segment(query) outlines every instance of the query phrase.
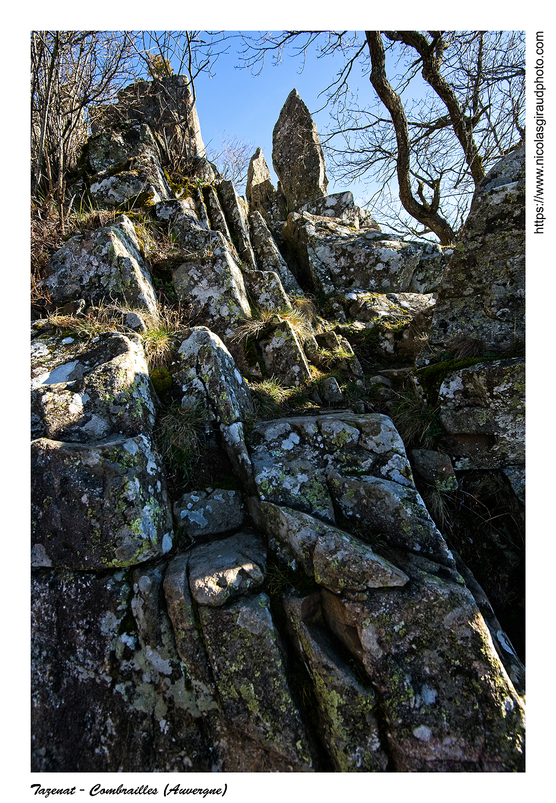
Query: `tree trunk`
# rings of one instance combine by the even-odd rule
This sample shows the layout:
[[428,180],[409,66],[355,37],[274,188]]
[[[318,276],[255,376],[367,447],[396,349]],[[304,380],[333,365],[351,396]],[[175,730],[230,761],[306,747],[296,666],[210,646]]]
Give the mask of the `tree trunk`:
[[397,172],[400,201],[409,214],[439,237],[441,244],[448,245],[454,242],[455,235],[448,222],[437,213],[435,209],[436,203],[428,204],[419,203],[412,193],[410,175],[410,154],[409,137],[407,120],[400,97],[393,89],[386,76],[385,61],[385,54],[380,32],[372,31],[366,31],[366,38],[371,58],[372,68],[370,80],[380,99],[389,111],[395,130],[398,150],[397,161]]
[[[415,31],[387,32],[388,38],[402,42],[418,52],[422,60],[422,75],[424,79],[434,90],[444,103],[449,113],[453,130],[461,145],[464,152],[466,161],[476,187],[485,176],[483,164],[473,137],[472,130],[473,124],[471,119],[466,117],[460,106],[454,91],[440,73],[442,46],[440,33],[433,31],[433,42],[429,43],[423,35]],[[482,48],[478,56],[482,58]],[[477,114],[479,110],[477,108],[473,110]]]

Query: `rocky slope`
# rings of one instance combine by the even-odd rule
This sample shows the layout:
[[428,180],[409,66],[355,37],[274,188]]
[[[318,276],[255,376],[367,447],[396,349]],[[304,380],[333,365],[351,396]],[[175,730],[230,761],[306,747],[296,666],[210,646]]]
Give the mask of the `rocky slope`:
[[74,188],[114,214],[108,224],[73,235],[51,259],[41,284],[50,304],[35,312],[32,328],[33,771],[423,772],[524,771],[524,668],[511,642],[522,648],[524,439],[523,434],[524,152],[518,148],[496,166],[479,188],[461,240],[451,249],[389,236],[348,192],[329,196],[319,134],[295,89],[289,96],[273,133],[273,161],[281,183],[274,189],[261,149],[252,157],[245,201],[204,157],[199,125],[182,78],[176,77],[126,88],[86,146]]

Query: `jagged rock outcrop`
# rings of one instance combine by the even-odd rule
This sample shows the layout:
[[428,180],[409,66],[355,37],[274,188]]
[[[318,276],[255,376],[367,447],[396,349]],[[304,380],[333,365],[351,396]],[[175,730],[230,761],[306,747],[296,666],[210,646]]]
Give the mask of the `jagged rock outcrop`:
[[525,464],[525,367],[522,358],[488,362],[454,371],[443,381],[438,394],[440,409],[439,418],[447,434],[444,440],[455,463],[455,468],[472,468],[487,469]]
[[380,227],[369,212],[361,209],[355,205],[353,194],[349,191],[345,192],[332,194],[324,197],[315,199],[303,205],[300,211],[304,211],[318,217],[323,217],[332,218],[356,229],[360,228],[364,228],[381,231]]
[[93,134],[102,133],[111,128],[121,129],[124,122],[131,121],[146,124],[166,147],[172,147],[187,158],[204,157],[205,150],[201,135],[199,120],[187,77],[180,75],[171,75],[148,81],[139,81],[120,90],[117,94],[117,103],[98,109],[92,124]]
[[[44,277],[56,315],[32,324],[32,457],[33,772],[504,772],[524,770],[524,668],[504,628],[518,605],[522,562],[517,525],[523,516],[523,361],[519,355],[468,351],[474,294],[459,295],[462,261],[480,304],[494,293],[511,313],[522,304],[518,276],[521,263],[519,150],[493,170],[476,197],[462,243],[453,250],[391,238],[348,192],[329,196],[317,130],[294,89],[275,128],[275,162],[281,186],[275,191],[260,148],[251,161],[246,201],[203,160],[202,140],[185,78],[176,76],[122,90],[118,105],[104,109],[87,150],[91,196],[98,205],[141,208],[140,224],[131,210],[115,224],[72,237],[50,262]],[[510,343],[507,318],[487,313],[480,319],[480,336],[495,353]],[[182,176],[164,172],[172,140],[187,156]],[[179,327],[161,335],[160,287]],[[100,329],[91,327],[103,299],[113,316]],[[442,362],[435,349],[461,337]],[[484,281],[475,280],[481,254],[488,263]],[[147,347],[164,335],[165,357]],[[149,186],[142,196],[131,178]]]
[[[523,707],[493,647],[491,637],[473,598],[464,585],[425,569],[405,564],[412,580],[393,594],[388,590],[376,590],[357,601],[323,591],[324,618],[340,641],[359,657],[381,700],[381,712],[385,719],[385,748],[391,759],[391,769],[400,772],[509,771],[521,768],[520,754],[523,744]],[[507,738],[498,738],[503,731]]]
[[275,241],[260,212],[256,210],[249,215],[251,231],[251,239],[254,251],[259,264],[264,265],[267,271],[271,270],[277,273],[285,290],[294,295],[302,294],[300,286],[281,254]]
[[90,193],[95,202],[101,207],[141,206],[158,202],[173,195],[161,166],[162,158],[161,150],[150,129],[146,124],[130,123],[116,132],[109,129],[89,141],[88,154],[88,162],[93,175],[90,185]]
[[338,218],[304,212],[290,212],[282,233],[285,240],[295,249],[306,278],[314,288],[327,294],[357,292],[363,293],[368,292],[432,292],[438,286],[445,264],[445,254],[439,246],[412,243],[381,233],[372,220],[366,220],[357,228],[346,222],[343,216]]
[[31,406],[32,432],[34,436],[70,442],[91,442],[108,436],[123,435],[131,437],[152,431],[155,422],[156,404],[150,384],[146,359],[140,340],[132,335],[110,333],[99,336],[94,344],[71,335],[64,336],[38,321],[34,326],[31,350],[32,401]]
[[259,146],[251,158],[248,169],[246,196],[251,212],[259,212],[268,224],[287,219],[287,212],[286,202],[281,190],[276,190],[273,186],[269,167]]

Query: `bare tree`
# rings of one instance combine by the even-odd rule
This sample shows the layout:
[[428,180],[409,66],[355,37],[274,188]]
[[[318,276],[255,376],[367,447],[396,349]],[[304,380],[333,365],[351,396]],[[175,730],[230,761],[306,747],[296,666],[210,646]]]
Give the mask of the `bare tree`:
[[137,58],[142,62],[144,70],[153,78],[163,78],[175,74],[187,76],[194,104],[196,99],[195,88],[195,80],[202,72],[212,76],[214,67],[219,56],[228,49],[228,35],[221,31],[139,31],[135,41]]
[[[323,92],[332,111],[334,126],[322,137],[331,175],[338,179],[364,178],[378,186],[371,199],[400,231],[422,236],[432,232],[444,243],[452,242],[467,212],[473,191],[487,169],[524,136],[524,38],[522,32],[444,31],[331,32],[285,31],[244,36],[243,62],[253,70],[261,70],[268,56],[277,64],[287,50],[304,59],[312,47],[319,58],[341,54],[342,66]],[[368,77],[376,93],[362,103],[350,87],[351,80],[356,73]],[[393,202],[393,181],[397,186],[398,205]]]
[[[141,31],[137,32],[115,31],[33,31],[31,35],[31,127],[32,195],[56,199],[63,228],[65,184],[68,173],[74,166],[89,132],[91,122],[102,107],[115,101],[119,90],[143,75],[161,79],[172,74],[174,65],[177,74],[186,76],[192,98],[191,103],[181,105],[187,118],[195,102],[194,80],[201,71],[209,72],[225,44],[225,38],[222,34],[193,31]],[[168,125],[174,131],[184,122],[177,111]],[[172,92],[173,82],[160,83],[160,92]],[[179,109],[181,104],[169,103],[168,108]],[[174,81],[177,92],[182,91],[180,83]],[[186,138],[181,138],[180,147],[185,148]]]
[[224,133],[221,137],[221,144],[219,148],[213,146],[208,148],[208,154],[210,159],[216,166],[222,178],[230,180],[234,183],[240,192],[243,192],[246,183],[249,164],[252,155],[255,149],[254,142],[244,142],[239,137]]
[[91,106],[109,101],[121,85],[134,76],[132,57],[133,34],[124,32],[74,31],[32,31],[31,38],[31,140],[32,193],[57,198],[61,217],[63,213],[66,174],[75,164],[82,145],[88,134],[88,117]]

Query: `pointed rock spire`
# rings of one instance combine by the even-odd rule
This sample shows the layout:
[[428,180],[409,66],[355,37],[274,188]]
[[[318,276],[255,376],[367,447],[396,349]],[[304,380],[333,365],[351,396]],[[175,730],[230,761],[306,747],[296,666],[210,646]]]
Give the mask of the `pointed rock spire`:
[[286,198],[288,210],[293,211],[309,201],[326,195],[328,180],[326,174],[324,157],[316,125],[296,89],[292,89],[285,103],[273,131],[273,166],[279,178],[281,188]]

